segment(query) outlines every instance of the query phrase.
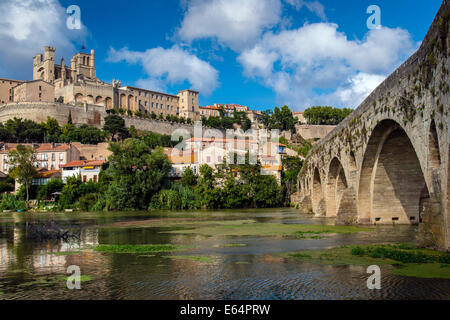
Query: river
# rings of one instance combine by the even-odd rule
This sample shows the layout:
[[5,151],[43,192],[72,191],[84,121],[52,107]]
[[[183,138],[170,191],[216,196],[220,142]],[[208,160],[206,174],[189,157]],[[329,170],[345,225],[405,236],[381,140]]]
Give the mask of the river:
[[[297,224],[333,224],[333,219],[319,218],[299,214],[297,210],[289,208],[276,209],[216,211],[208,212],[154,213],[142,212],[120,213],[56,213],[32,214],[16,213],[0,214],[0,299],[343,299],[450,299],[450,280],[434,279],[423,279],[393,275],[388,272],[392,266],[381,266],[382,290],[369,290],[365,282],[369,276],[363,266],[325,265],[301,261],[280,255],[286,252],[308,249],[322,249],[348,244],[365,244],[414,241],[418,228],[414,226],[374,226],[374,231],[349,234],[339,234],[313,239],[296,239],[274,235],[259,236],[186,234],[172,232],[182,229],[184,222],[190,228],[210,222],[245,221],[254,221],[258,223]],[[56,220],[62,227],[80,231],[80,239],[69,242],[57,241],[38,242],[29,240],[25,237],[26,224]],[[128,253],[100,253],[92,249],[99,244],[171,244],[188,248],[182,252],[160,252],[152,254]],[[79,266],[82,275],[89,276],[81,284],[81,290],[69,290],[66,284],[67,268],[72,265]],[[208,256],[207,261],[186,258],[186,256]]]

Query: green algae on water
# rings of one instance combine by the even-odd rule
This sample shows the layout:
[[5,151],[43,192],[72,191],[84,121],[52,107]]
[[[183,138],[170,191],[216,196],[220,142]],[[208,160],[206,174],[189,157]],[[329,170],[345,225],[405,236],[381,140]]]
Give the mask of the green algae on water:
[[448,262],[450,258],[450,254],[433,250],[418,248],[410,244],[377,244],[375,245],[350,245],[321,250],[304,250],[296,252],[282,254],[282,256],[293,258],[298,260],[330,265],[360,265],[364,266],[373,265],[390,265],[394,266],[390,271],[393,275],[406,276],[421,278],[435,278],[450,279],[450,264]]
[[420,278],[429,278],[450,279],[450,265],[443,264],[437,263],[431,263],[419,264],[411,263],[409,264],[396,266],[391,272],[396,275]]
[[183,250],[187,248],[186,246],[177,246],[170,244],[145,244],[137,245],[127,244],[125,245],[99,245],[95,247],[95,251],[103,253],[150,253],[167,252],[178,251]]
[[234,243],[230,243],[228,244],[218,245],[221,247],[245,247],[248,245],[246,244]]
[[289,236],[296,237],[300,234],[308,234],[312,236],[319,234],[338,234],[347,234],[365,231],[373,231],[373,228],[365,228],[353,226],[316,225],[296,224],[264,223],[257,222],[253,220],[239,220],[235,221],[227,221],[227,223],[218,223],[210,222],[210,225],[200,225],[190,228],[168,231],[164,233],[181,234],[192,234],[210,236]]
[[176,256],[164,256],[164,258],[177,259],[182,259],[196,261],[202,263],[207,263],[212,262],[216,260],[216,257],[210,256],[197,256],[183,255],[180,255]]
[[53,252],[50,254],[57,256],[66,256],[82,254],[82,252],[80,251],[67,251],[63,252]]

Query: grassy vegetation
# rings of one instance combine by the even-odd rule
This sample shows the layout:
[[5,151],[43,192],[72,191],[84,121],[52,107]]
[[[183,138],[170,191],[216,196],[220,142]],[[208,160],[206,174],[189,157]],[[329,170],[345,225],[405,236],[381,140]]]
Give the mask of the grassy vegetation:
[[183,259],[200,262],[201,263],[208,263],[212,262],[216,260],[216,257],[210,256],[197,256],[183,255],[180,255],[176,256],[164,256],[164,258],[177,259]]
[[[80,277],[80,281],[81,283],[88,282],[93,280],[93,277],[89,275],[81,275]],[[67,281],[69,277],[64,277],[64,280]]]
[[319,250],[307,250],[291,253],[284,254],[284,256],[291,257],[299,260],[332,265],[361,265],[365,266],[372,265],[392,265],[395,267],[390,271],[394,274],[404,276],[409,276],[421,278],[450,278],[450,254],[432,250],[418,248],[410,244],[387,244],[379,245],[343,246],[329,249]]
[[365,256],[355,255],[351,254],[351,247],[345,246],[330,249],[316,250],[305,250],[297,252],[282,254],[288,257],[292,257],[296,259],[330,265],[361,265],[366,266],[375,264],[379,265],[384,264],[393,264],[396,262],[394,260],[386,259],[378,259]]
[[[22,287],[39,286],[46,287],[53,286],[59,284],[67,285],[66,284],[66,283],[69,278],[69,276],[63,275],[48,275],[50,276],[36,277],[32,280],[19,284],[18,287]],[[88,282],[93,280],[93,277],[89,275],[80,275],[80,281],[81,283]]]
[[446,264],[434,263],[419,264],[411,263],[404,265],[400,266],[392,270],[391,272],[396,275],[413,277],[422,278],[433,278],[450,279],[450,265]]
[[79,251],[66,251],[64,252],[55,252],[51,253],[52,255],[59,256],[67,256],[80,254],[83,252]]
[[177,246],[170,244],[156,244],[134,245],[127,244],[125,245],[99,245],[95,247],[95,251],[103,253],[149,253],[166,252],[179,251],[187,248],[185,247]]
[[216,223],[211,221],[207,225],[203,224],[197,225],[189,229],[186,229],[167,231],[167,233],[182,234],[194,234],[208,236],[286,236],[299,237],[300,233],[303,236],[308,235],[313,236],[319,234],[348,233],[352,233],[364,231],[372,231],[373,229],[367,228],[363,228],[352,226],[315,225],[297,224],[264,223],[260,223],[253,220],[236,220],[232,221],[225,221]]
[[231,243],[227,244],[219,245],[222,247],[245,247],[248,245],[246,244]]

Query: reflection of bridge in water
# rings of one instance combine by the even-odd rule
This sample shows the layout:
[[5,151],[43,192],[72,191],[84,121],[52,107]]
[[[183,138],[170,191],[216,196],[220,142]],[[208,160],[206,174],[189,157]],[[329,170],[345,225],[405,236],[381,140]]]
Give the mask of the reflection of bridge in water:
[[448,0],[444,1],[419,50],[374,90],[356,110],[315,146],[308,156],[299,175],[298,192],[292,199],[299,204],[302,210],[336,218],[338,223],[420,224],[422,244],[450,250],[450,182],[449,81],[448,77],[450,46],[448,33],[450,12]]

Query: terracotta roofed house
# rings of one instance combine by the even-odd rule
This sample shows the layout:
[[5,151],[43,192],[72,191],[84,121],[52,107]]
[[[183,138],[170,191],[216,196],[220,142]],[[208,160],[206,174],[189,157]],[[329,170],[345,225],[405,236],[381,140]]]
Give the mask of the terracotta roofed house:
[[103,162],[102,160],[91,160],[93,161],[85,160],[77,160],[68,163],[62,166],[62,182],[65,183],[68,177],[73,177],[80,176],[83,182],[87,182],[91,179],[94,183],[98,183],[98,178]]
[[[39,144],[35,143],[21,143],[22,145],[31,146],[36,150],[36,159],[35,166],[38,168],[45,168],[50,170],[54,170],[59,168],[66,163],[80,158],[80,153],[78,149],[71,144],[57,143],[43,143]],[[10,170],[10,165],[8,162],[8,153],[12,150],[16,149],[19,143],[0,143],[0,170],[6,173]]]

